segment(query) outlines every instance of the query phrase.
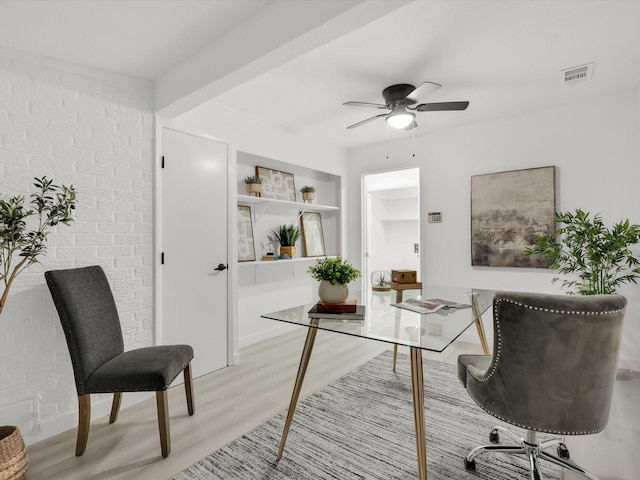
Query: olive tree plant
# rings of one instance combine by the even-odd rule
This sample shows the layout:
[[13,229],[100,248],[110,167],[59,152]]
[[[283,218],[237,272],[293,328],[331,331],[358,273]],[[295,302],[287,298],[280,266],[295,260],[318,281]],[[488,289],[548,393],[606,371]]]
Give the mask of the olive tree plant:
[[[631,225],[628,219],[614,224],[611,228],[607,228],[599,215],[593,215],[578,208],[575,212],[556,213],[556,221],[562,225],[552,235],[539,237],[535,246],[528,248],[523,252],[527,255],[542,254],[553,262],[550,267],[569,277],[563,280],[562,287],[570,289],[572,294],[590,295],[615,293],[619,286],[629,283],[637,283],[637,279],[640,275],[640,262],[634,255],[630,248],[640,242],[640,225]],[[554,283],[560,278],[553,278]]]
[[52,228],[59,224],[69,225],[73,220],[72,215],[76,202],[76,192],[73,186],[60,186],[53,184],[53,181],[44,176],[40,178],[35,178],[34,185],[37,190],[30,197],[31,208],[25,207],[25,195],[19,195],[7,198],[0,194],[0,280],[3,284],[0,299],[0,315],[6,303],[9,291],[16,277],[28,267],[33,264],[38,262],[38,258],[46,253],[46,239]]

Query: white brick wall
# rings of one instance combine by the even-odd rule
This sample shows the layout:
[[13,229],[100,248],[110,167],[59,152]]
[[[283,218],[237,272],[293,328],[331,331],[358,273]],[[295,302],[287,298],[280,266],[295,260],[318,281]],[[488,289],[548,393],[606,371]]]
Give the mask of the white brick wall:
[[[0,318],[0,424],[11,423],[11,419],[2,418],[3,407],[27,398],[40,398],[38,415],[42,425],[60,423],[61,417],[75,417],[77,402],[74,380],[65,339],[43,276],[45,270],[98,264],[103,266],[111,283],[120,314],[126,349],[153,344],[152,279],[152,226],[153,131],[153,89],[149,83],[61,63],[0,50],[0,194],[7,196],[33,192],[32,177],[46,175],[59,184],[73,184],[79,193],[75,222],[69,227],[61,226],[48,237],[48,252],[39,265],[32,266],[15,280],[5,309]],[[39,437],[23,432],[28,443]]]

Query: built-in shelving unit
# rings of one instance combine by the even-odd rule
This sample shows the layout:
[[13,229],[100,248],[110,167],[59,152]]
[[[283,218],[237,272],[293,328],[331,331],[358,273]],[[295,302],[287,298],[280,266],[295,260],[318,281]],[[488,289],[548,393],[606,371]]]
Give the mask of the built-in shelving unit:
[[[238,262],[238,266],[245,270],[246,266],[296,264],[315,261],[318,257],[306,257],[302,236],[297,245],[297,255],[292,259],[263,261],[259,259],[266,253],[267,239],[271,230],[279,225],[288,224],[300,225],[300,218],[303,213],[316,212],[321,214],[322,232],[327,256],[336,256],[341,254],[341,180],[339,176],[302,166],[289,164],[276,160],[238,151],[237,173],[238,177],[238,187],[237,204],[251,208],[252,225],[256,260]],[[296,191],[296,198],[301,201],[291,201],[244,194],[245,186],[241,179],[256,174],[257,166],[293,174]],[[315,188],[316,197],[313,203],[302,202],[299,190],[304,185],[309,185]]]

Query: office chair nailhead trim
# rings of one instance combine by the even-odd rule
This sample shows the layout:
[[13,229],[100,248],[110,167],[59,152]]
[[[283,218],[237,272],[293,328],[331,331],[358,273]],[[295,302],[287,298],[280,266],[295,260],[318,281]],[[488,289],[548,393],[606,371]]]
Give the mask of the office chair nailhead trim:
[[604,315],[621,312],[625,310],[624,308],[615,310],[611,310],[598,312],[580,311],[573,311],[557,310],[535,306],[536,305],[528,305],[508,299],[497,299],[494,305],[494,309],[497,303],[503,302],[512,304],[526,308],[534,310],[544,311],[546,312],[571,315],[571,314],[578,315]]
[[[533,305],[528,305],[508,299],[499,298],[494,301],[494,318],[498,317],[496,314],[499,303],[503,302],[513,304],[525,308],[560,314],[575,315],[603,315],[622,312],[625,308],[600,312],[590,312],[574,311],[556,310],[540,307]],[[523,425],[509,421],[488,410],[477,401],[470,391],[468,391],[471,397],[480,408],[499,419],[508,423],[524,429],[562,435],[586,435],[600,433],[605,427],[597,430],[580,432],[568,432],[545,430],[540,430],[530,426]],[[485,378],[478,378],[470,372],[467,373],[479,382],[487,382],[494,374],[500,361],[501,347],[501,339],[500,322],[495,322],[496,332],[495,350],[492,369]]]
[[545,430],[521,424],[508,420],[492,412],[479,403],[473,395],[467,390],[469,394],[476,404],[483,410],[489,414],[507,423],[523,429],[553,434],[562,435],[585,435],[596,434],[604,430],[605,427],[596,430],[588,431],[572,432],[568,432],[553,430]]

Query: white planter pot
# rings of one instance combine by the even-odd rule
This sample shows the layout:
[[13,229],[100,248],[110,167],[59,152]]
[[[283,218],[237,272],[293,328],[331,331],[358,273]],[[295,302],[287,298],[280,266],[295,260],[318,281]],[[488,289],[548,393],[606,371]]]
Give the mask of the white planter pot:
[[320,300],[326,303],[342,303],[346,301],[348,297],[349,293],[348,286],[339,284],[333,285],[328,281],[322,281],[320,283],[318,292]]

